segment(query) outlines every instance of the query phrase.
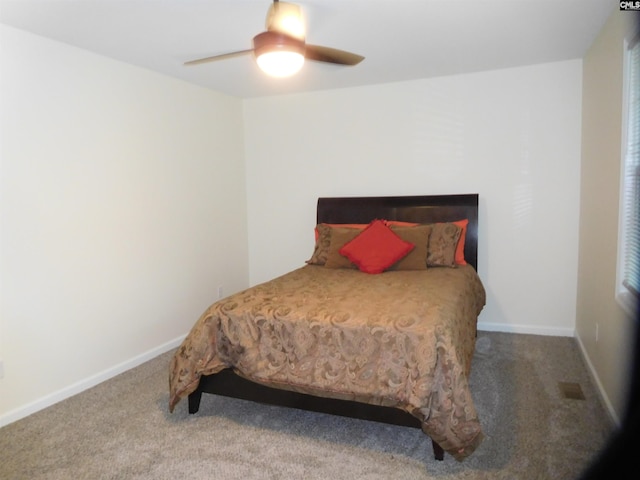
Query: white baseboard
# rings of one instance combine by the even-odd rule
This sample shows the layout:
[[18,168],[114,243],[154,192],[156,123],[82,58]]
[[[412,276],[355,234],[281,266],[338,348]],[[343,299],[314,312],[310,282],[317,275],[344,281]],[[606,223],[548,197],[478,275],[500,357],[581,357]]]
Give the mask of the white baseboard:
[[566,327],[562,328],[556,327],[544,327],[525,325],[512,325],[488,323],[484,322],[479,322],[477,328],[481,331],[492,331],[510,333],[530,334],[539,335],[552,336],[575,337],[575,329]]
[[587,369],[596,385],[596,388],[611,418],[616,426],[620,426],[620,419],[615,410],[609,398],[606,394],[606,392],[588,355],[586,349],[579,336],[575,335],[583,358],[587,365]]
[[114,366],[62,389],[16,409],[10,411],[0,416],[0,428],[30,415],[77,394],[126,371],[138,366],[170,350],[178,347],[187,335],[183,335],[175,339],[141,354],[131,359]]

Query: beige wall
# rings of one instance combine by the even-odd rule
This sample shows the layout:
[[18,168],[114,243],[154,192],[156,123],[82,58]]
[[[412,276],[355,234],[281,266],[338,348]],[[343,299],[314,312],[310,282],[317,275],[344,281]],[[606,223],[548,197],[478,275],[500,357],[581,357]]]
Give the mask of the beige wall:
[[634,328],[634,319],[625,312],[615,300],[615,290],[617,255],[623,104],[623,71],[624,39],[634,25],[635,14],[615,10],[585,57],[583,63],[583,97],[582,145],[578,285],[576,326],[577,336],[596,380],[615,419],[619,420],[624,410],[629,373],[628,369]]
[[248,285],[246,202],[244,183],[242,101],[215,92],[8,27],[0,26],[2,48],[0,202],[1,241],[0,260],[0,357],[4,363],[4,377],[0,379],[0,425],[44,407],[175,346],[217,294],[219,284],[229,294]]
[[487,304],[479,319],[480,329],[548,335],[574,336],[578,231],[582,60],[572,60],[531,66],[373,86],[246,100],[244,105],[250,257],[250,281],[254,284],[302,265],[312,255],[316,199],[320,196],[480,193],[479,228],[479,273],[487,290]]

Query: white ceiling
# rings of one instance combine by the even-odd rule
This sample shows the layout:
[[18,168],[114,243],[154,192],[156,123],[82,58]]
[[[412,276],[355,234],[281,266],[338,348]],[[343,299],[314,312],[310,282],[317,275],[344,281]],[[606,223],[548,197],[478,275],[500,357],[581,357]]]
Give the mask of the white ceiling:
[[611,0],[293,0],[301,6],[307,23],[307,43],[347,50],[365,56],[365,61],[351,68],[308,61],[299,75],[286,79],[272,79],[261,73],[250,55],[194,66],[183,66],[184,61],[251,48],[252,37],[263,30],[270,0],[0,0],[0,22],[21,29],[125,62],[136,65],[234,96],[246,98],[268,95],[384,83],[582,58],[617,3]]

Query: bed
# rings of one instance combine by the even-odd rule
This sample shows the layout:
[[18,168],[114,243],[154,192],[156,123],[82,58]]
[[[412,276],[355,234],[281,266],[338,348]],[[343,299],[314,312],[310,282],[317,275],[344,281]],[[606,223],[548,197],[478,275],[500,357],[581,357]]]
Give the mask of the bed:
[[169,411],[187,396],[189,413],[197,413],[203,392],[266,403],[419,428],[432,439],[435,459],[443,460],[445,451],[460,462],[473,453],[484,437],[468,383],[475,343],[477,318],[485,304],[485,290],[477,274],[478,226],[478,194],[452,195],[318,198],[316,215],[315,248],[302,267],[213,303],[199,318],[171,360]]

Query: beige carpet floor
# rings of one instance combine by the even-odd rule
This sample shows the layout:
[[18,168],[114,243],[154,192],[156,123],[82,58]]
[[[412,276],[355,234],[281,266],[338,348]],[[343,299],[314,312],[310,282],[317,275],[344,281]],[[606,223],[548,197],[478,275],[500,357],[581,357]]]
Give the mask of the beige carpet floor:
[[[479,332],[470,383],[486,438],[473,455],[461,463],[446,454],[443,462],[434,460],[429,439],[419,430],[258,404],[205,394],[198,414],[188,415],[186,400],[180,403],[173,414],[168,413],[168,367],[171,351],[80,394],[0,429],[0,479],[217,479],[221,480],[286,479],[364,479],[371,480],[394,479],[426,480],[439,479],[577,479],[609,439],[613,428],[584,364],[575,339],[569,338],[487,332]],[[560,383],[578,384],[585,399],[566,398]]]

